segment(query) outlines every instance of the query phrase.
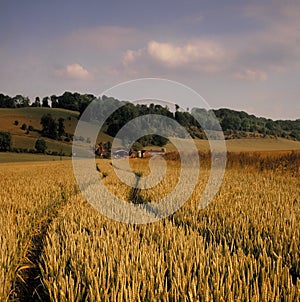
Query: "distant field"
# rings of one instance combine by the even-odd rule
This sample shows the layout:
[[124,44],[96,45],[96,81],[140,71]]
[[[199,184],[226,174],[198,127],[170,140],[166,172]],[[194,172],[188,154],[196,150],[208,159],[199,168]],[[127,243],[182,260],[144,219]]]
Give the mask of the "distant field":
[[[300,142],[293,141],[284,139],[236,139],[226,141],[227,149],[228,152],[252,152],[256,151],[263,152],[285,151],[300,150]],[[0,153],[0,163],[5,162],[15,162],[42,161],[49,161],[58,160],[61,158],[58,156],[50,156],[37,154],[17,153],[6,152],[4,153]],[[25,140],[20,139],[18,146],[25,148],[33,148],[35,139],[29,137]],[[209,151],[208,141],[204,140],[195,140],[195,144],[199,150],[204,152]],[[59,150],[60,146],[60,142],[57,142],[46,139],[49,149],[54,150]],[[66,154],[71,154],[72,144],[61,143],[62,149]],[[166,146],[167,152],[176,151],[175,147],[169,142]],[[144,149],[152,149],[157,150],[162,148],[153,146],[149,146]],[[16,136],[12,139],[17,141],[20,137]],[[62,159],[70,159],[71,157],[66,156]]]
[[[276,139],[266,138],[250,138],[248,139],[238,139],[226,140],[226,146],[228,152],[243,152],[264,151],[281,151],[300,150],[300,142],[281,138]],[[209,151],[209,144],[207,140],[203,140],[195,139],[195,143],[197,147],[200,151]],[[169,142],[166,146],[167,151],[174,151],[176,150],[174,145]]]
[[[42,161],[56,161],[60,160],[60,157],[58,156],[52,156],[40,154],[19,153],[4,152],[6,153],[0,153],[0,163],[17,162],[23,162]],[[66,160],[71,159],[71,157],[62,157],[62,160]]]
[[300,150],[300,142],[281,138],[276,139],[266,138],[259,138],[255,139],[241,139],[227,140],[226,143],[228,151],[235,152],[258,151],[279,151],[296,150]]

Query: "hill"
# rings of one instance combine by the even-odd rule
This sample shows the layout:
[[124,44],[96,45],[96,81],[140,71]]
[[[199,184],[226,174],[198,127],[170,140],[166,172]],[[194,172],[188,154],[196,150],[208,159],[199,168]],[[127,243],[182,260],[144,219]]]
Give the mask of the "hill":
[[[227,109],[212,110],[220,122],[225,134],[228,151],[259,151],[282,150],[300,150],[300,144],[299,137],[300,129],[300,120],[292,121],[273,121],[269,119],[256,117],[243,112]],[[65,131],[72,139],[80,114],[79,112],[62,108],[38,107],[22,107],[20,108],[0,108],[0,131],[11,133],[12,141],[12,148],[20,152],[33,150],[37,139],[41,137],[42,126],[40,123],[42,116],[50,113],[55,120],[62,118],[64,121]],[[113,137],[122,126],[129,120],[142,114],[156,113],[164,115],[174,119],[186,128],[195,140],[197,145],[200,150],[208,150],[208,144],[207,140],[199,139],[205,137],[204,133],[201,128],[193,119],[190,113],[178,111],[174,112],[170,112],[168,108],[164,108],[158,105],[134,105],[130,103],[125,103],[127,104],[110,116],[99,135],[98,140],[103,142],[112,141]],[[44,138],[51,153],[57,154],[62,152],[66,155],[70,155],[72,147],[72,140],[69,141]],[[105,97],[106,100],[116,104],[120,101]],[[174,147],[169,142],[166,146],[167,150],[173,150]],[[96,110],[91,113],[91,119],[98,115]],[[30,125],[30,131],[21,129],[24,123],[28,130]],[[148,140],[142,142],[144,147],[148,144]],[[196,109],[203,115],[203,109]]]
[[[40,123],[41,117],[45,114],[51,114],[56,119],[63,118],[65,121],[65,131],[69,133],[74,133],[78,119],[78,112],[63,109],[49,108],[38,108],[27,107],[23,108],[17,108],[13,109],[5,108],[0,108],[0,130],[10,132],[12,137],[12,147],[18,149],[34,149],[36,140],[41,136],[39,132],[42,128]],[[71,142],[67,143],[67,142],[53,140],[45,138],[49,150],[58,152],[62,149],[63,153],[70,154],[71,152]],[[32,126],[34,130],[29,132],[20,128],[26,123],[26,127]]]
[[[33,150],[37,139],[41,137],[41,133],[42,127],[40,123],[42,116],[50,113],[56,121],[60,118],[64,119],[65,132],[73,135],[79,118],[79,112],[59,108],[37,107],[24,107],[22,108],[0,108],[0,131],[9,132],[12,137],[12,148],[17,149],[21,152],[24,150]],[[60,153],[61,151],[66,155],[71,155],[72,141],[68,142],[55,140],[43,137],[47,144],[49,152]],[[98,139],[102,141],[112,141],[113,138],[104,133],[99,133]],[[24,123],[27,127],[32,126],[34,130],[32,131],[22,130],[21,128]]]

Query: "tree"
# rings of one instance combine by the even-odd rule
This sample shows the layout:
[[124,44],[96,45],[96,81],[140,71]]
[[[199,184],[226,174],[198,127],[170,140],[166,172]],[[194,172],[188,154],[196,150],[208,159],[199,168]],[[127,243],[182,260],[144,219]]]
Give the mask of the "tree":
[[47,145],[45,140],[43,139],[38,139],[35,144],[35,148],[38,153],[45,153],[46,149],[47,149]]
[[64,119],[63,118],[59,118],[58,121],[58,136],[59,138],[65,134],[65,133]]
[[53,139],[57,139],[58,135],[57,126],[57,124],[55,120],[50,113],[42,116],[40,124],[42,125],[42,136],[47,137]]
[[28,97],[24,97],[23,95],[17,95],[13,98],[15,103],[18,108],[25,107],[29,107],[29,105],[30,101]]
[[26,123],[23,123],[21,127],[21,130],[26,130],[27,128],[27,127]]
[[78,111],[79,110],[78,105],[78,98],[79,94],[78,93],[64,92],[64,94],[63,95],[58,97],[58,107],[70,110]]
[[35,99],[35,100],[34,104],[33,102],[31,106],[34,107],[41,107],[40,97],[39,99],[38,95]]
[[58,106],[58,97],[56,95],[52,95],[50,96],[51,104],[52,109],[53,108],[57,108]]
[[0,96],[0,108],[15,108],[16,106],[14,98],[9,97],[11,96],[5,95],[1,93]]
[[241,126],[241,120],[238,116],[232,115],[224,117],[222,121],[221,122],[221,126],[223,130],[223,131],[228,130],[239,130]]
[[48,98],[49,100],[48,96],[47,96],[43,98],[42,103],[42,107],[50,107],[48,103]]
[[0,135],[0,151],[9,151],[11,148],[11,134],[8,132],[2,132],[1,130]]

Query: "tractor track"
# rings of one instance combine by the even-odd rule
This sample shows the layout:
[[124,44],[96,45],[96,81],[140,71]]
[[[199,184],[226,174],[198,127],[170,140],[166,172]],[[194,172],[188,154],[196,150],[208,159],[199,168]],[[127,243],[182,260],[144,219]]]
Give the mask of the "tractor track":
[[140,195],[141,189],[139,188],[140,176],[141,175],[135,174],[136,176],[136,181],[135,185],[132,189],[131,191],[130,198],[131,202],[135,204],[139,204],[141,201],[141,197]]
[[16,271],[16,278],[11,290],[11,294],[8,301],[31,302],[39,301],[50,302],[49,294],[43,284],[42,279],[42,275],[40,267],[41,259],[44,247],[44,243],[49,229],[52,223],[59,215],[60,210],[65,206],[67,201],[64,192],[62,192],[62,196],[60,201],[56,203],[53,207],[44,209],[45,215],[37,226],[38,231],[34,230],[30,240],[30,244],[23,259],[24,260],[19,266]]

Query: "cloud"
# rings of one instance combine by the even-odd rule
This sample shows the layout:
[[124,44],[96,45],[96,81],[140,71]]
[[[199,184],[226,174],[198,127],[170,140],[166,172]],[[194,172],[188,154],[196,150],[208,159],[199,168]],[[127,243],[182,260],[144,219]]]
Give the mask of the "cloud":
[[130,64],[135,62],[136,60],[144,55],[145,51],[145,49],[141,49],[137,50],[128,50],[123,54],[122,63],[122,64],[126,66]]
[[[139,47],[133,48],[123,53],[122,62],[128,69],[133,68],[138,75],[140,70],[148,70],[153,72],[173,74],[175,72],[184,73],[188,71],[190,76],[196,76],[212,74],[225,78],[247,81],[269,81],[273,75],[279,74],[283,76],[300,71],[300,2],[287,4],[276,0],[272,6],[262,3],[250,3],[238,9],[238,19],[246,23],[246,28],[241,22],[241,30],[225,31],[220,30],[211,35],[203,34],[197,37],[192,34],[188,36],[168,36],[168,40],[153,36],[146,41],[140,41]],[[199,21],[208,22],[207,16],[204,12]]]
[[200,40],[196,40],[185,43],[177,44],[169,42],[160,42],[153,40],[149,40],[144,47],[136,50],[128,50],[124,52],[121,60],[123,68],[126,68],[126,72],[134,71],[134,74],[138,74],[138,71],[155,70],[176,71],[180,72],[189,70],[195,72],[201,71],[210,73],[220,71],[227,64],[226,51],[220,44],[212,41]]
[[78,63],[74,63],[66,66],[64,68],[56,70],[56,75],[57,75],[64,78],[79,80],[87,80],[92,78],[92,75],[83,67],[79,64]]
[[202,41],[200,40],[180,45],[176,45],[171,43],[162,43],[154,41],[150,41],[148,44],[147,50],[150,56],[160,62],[166,65],[175,67],[184,65],[189,64],[205,64],[208,62],[220,62],[224,57],[225,52],[220,45],[214,42],[208,41]]
[[268,77],[267,73],[261,70],[245,69],[244,71],[238,72],[234,74],[234,78],[241,80],[262,81],[264,81],[268,79]]

